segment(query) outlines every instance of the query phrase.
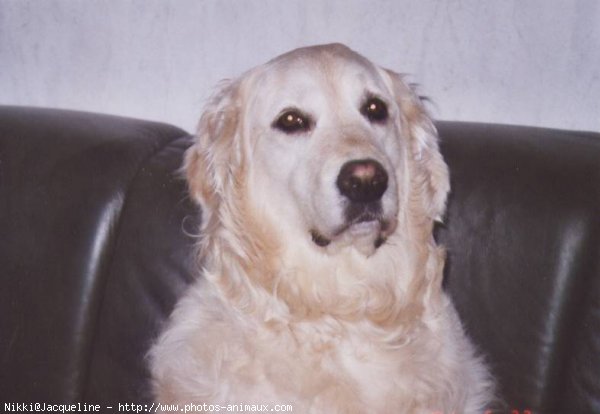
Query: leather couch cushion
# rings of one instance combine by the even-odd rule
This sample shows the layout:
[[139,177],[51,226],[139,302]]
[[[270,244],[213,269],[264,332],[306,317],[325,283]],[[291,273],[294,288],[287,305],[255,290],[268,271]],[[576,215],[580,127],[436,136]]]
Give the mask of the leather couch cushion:
[[104,295],[96,328],[96,339],[92,355],[88,382],[84,396],[86,401],[109,403],[130,401],[138,403],[151,403],[149,383],[148,361],[145,356],[151,344],[172,310],[178,298],[197,273],[192,255],[193,245],[197,239],[200,217],[186,193],[186,187],[178,172],[181,166],[183,152],[189,144],[189,139],[185,138],[173,141],[149,158],[130,185],[127,200],[122,212],[120,227],[115,243],[113,258],[108,274]]
[[[151,262],[140,261],[139,274],[116,263],[123,254],[119,249],[126,239],[137,238],[136,242],[149,248],[157,246],[141,232],[124,234],[134,225],[124,220],[137,205],[130,195],[139,193],[139,182],[153,172],[162,155],[171,151],[179,163],[186,133],[168,125],[101,115],[65,111],[12,107],[1,107],[0,112],[0,267],[1,274],[0,303],[0,395],[8,401],[65,402],[82,400],[100,380],[96,360],[105,365],[100,371],[115,368],[109,358],[118,359],[124,352],[132,359],[111,372],[116,382],[122,372],[131,369],[134,376],[142,354],[138,353],[143,344],[130,341],[117,343],[108,358],[104,358],[105,314],[114,310],[107,310],[119,296],[108,298],[106,292],[114,292],[117,279],[121,289],[135,289],[131,284],[144,276],[141,271],[145,268],[160,270],[163,250],[150,250]],[[134,316],[147,311],[147,302],[138,296],[110,322],[108,329],[148,329],[147,335],[152,335],[152,326],[143,325],[147,317],[129,323]],[[146,226],[159,228],[172,225],[174,230],[158,236],[164,238],[181,229],[176,211],[172,210],[159,217],[152,215],[164,207],[159,200],[150,198],[144,217]],[[174,173],[175,167],[152,184],[154,195],[175,183],[164,195],[172,196],[175,203],[184,201],[184,186]],[[171,248],[187,249],[175,244],[186,239],[176,235]]]
[[543,413],[600,413],[600,134],[484,124],[450,123],[443,122],[438,124],[442,142],[442,151],[450,168],[452,189],[445,224],[438,228],[437,237],[449,249],[445,283],[469,332],[491,363],[508,409],[522,410],[531,409]]

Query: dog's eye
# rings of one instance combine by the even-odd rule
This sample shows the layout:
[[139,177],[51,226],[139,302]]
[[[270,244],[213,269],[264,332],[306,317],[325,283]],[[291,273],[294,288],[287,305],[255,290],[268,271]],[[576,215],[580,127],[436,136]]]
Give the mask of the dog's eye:
[[388,117],[388,113],[387,106],[381,99],[377,98],[369,98],[362,107],[361,112],[372,122],[381,122],[385,121]]
[[276,128],[286,133],[293,133],[307,131],[310,127],[310,122],[309,118],[299,112],[295,110],[290,110],[285,112],[280,116],[276,120],[273,125]]

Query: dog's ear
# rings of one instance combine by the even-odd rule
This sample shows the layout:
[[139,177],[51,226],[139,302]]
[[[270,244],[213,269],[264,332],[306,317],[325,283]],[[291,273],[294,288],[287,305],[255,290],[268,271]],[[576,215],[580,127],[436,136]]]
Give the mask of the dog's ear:
[[205,214],[210,215],[218,209],[221,200],[235,160],[237,151],[235,135],[237,134],[239,119],[239,108],[237,88],[237,82],[224,81],[219,86],[218,90],[210,99],[200,119],[194,144],[186,151],[184,169],[190,192],[195,201],[203,206]]
[[402,134],[409,137],[409,161],[414,167],[412,173],[411,183],[415,196],[419,199],[426,214],[429,218],[440,221],[444,213],[447,196],[450,186],[448,168],[439,150],[437,131],[422,102],[413,89],[405,83],[401,75],[391,71],[385,71],[391,79],[395,98],[400,111]]

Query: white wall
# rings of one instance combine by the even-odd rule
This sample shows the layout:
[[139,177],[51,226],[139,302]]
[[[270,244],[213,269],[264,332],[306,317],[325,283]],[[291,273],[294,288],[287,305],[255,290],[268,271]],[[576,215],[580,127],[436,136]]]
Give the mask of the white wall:
[[205,99],[218,79],[234,76],[287,50],[304,45],[336,41],[343,42],[384,66],[413,75],[411,79],[422,85],[421,91],[434,101],[433,113],[437,118],[532,125],[600,131],[600,0],[594,0],[401,0],[394,1],[352,0],[311,1],[291,0],[213,0],[209,1],[123,0],[102,1],[50,0],[0,0],[0,104],[36,105],[89,110],[166,121],[193,131]]

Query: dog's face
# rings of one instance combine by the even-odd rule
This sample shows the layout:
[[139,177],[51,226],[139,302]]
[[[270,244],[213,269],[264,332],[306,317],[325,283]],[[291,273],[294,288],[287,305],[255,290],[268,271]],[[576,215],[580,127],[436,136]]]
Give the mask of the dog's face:
[[[224,90],[204,116],[200,131],[200,142],[188,157],[188,170],[192,190],[207,208],[220,209],[224,201],[249,205],[229,207],[228,211],[253,211],[281,233],[295,240],[307,239],[317,248],[332,253],[352,246],[369,256],[398,230],[398,224],[418,208],[423,216],[438,216],[442,211],[447,189],[447,172],[437,150],[435,131],[412,93],[395,74],[377,67],[364,58],[340,45],[329,45],[296,50],[280,57],[250,72]],[[415,207],[415,198],[427,197]]]
[[332,243],[380,245],[394,231],[399,207],[399,174],[403,168],[403,143],[398,137],[398,111],[389,87],[377,69],[365,61],[354,59],[342,59],[325,49],[315,53],[298,53],[282,57],[255,78],[244,116],[252,153],[252,187],[262,194],[256,196],[264,209],[273,211],[273,216],[291,224],[322,248]]

